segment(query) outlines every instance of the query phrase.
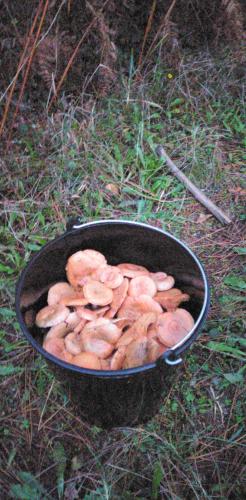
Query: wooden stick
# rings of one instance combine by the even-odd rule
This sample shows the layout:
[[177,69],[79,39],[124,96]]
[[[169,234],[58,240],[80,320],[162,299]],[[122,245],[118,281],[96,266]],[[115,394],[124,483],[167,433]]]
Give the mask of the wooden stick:
[[170,170],[185,186],[201,204],[205,206],[209,212],[210,212],[223,224],[228,224],[232,223],[232,220],[217,206],[198,188],[197,188],[175,164],[167,154],[163,147],[160,144],[156,149],[156,154],[161,158],[165,160]]

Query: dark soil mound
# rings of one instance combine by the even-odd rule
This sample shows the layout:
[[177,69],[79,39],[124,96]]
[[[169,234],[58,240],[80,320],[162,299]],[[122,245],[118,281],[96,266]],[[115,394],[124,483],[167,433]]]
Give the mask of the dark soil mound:
[[[38,45],[34,52],[25,88],[25,94],[27,98],[32,94],[32,102],[39,101],[41,96],[55,93],[57,84],[77,45],[81,41],[75,57],[61,87],[70,93],[87,91],[102,95],[106,95],[116,79],[119,68],[128,71],[130,59],[133,55],[134,65],[143,70],[145,64],[159,57],[172,67],[177,65],[185,49],[200,49],[205,46],[217,47],[221,41],[225,44],[225,39],[232,45],[241,42],[243,35],[243,15],[245,16],[244,0],[206,0],[196,0],[192,2],[185,0],[124,0],[120,2],[109,0],[105,2],[101,0],[84,1],[80,0],[49,0],[38,40]],[[39,5],[40,13],[33,33],[30,37],[26,56],[30,55],[35,43],[35,36],[46,2],[32,0],[13,0],[9,2],[3,1],[0,7],[1,21],[0,44],[1,58],[2,90],[6,89],[14,76]],[[21,71],[16,88],[16,92],[20,87],[23,74]]]

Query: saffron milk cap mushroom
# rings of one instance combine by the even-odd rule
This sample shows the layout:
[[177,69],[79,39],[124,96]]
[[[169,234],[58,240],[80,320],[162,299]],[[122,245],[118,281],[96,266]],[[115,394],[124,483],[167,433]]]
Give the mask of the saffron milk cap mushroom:
[[73,358],[72,354],[67,352],[65,346],[64,339],[60,338],[50,338],[46,340],[45,339],[43,346],[44,349],[48,352],[56,357],[65,361],[71,363]]
[[124,276],[130,278],[134,278],[138,276],[147,275],[149,275],[149,272],[145,267],[138,265],[130,263],[121,263],[123,264],[119,264],[118,267],[123,275]]
[[77,307],[77,309],[76,310],[79,317],[82,318],[86,319],[87,321],[91,321],[95,320],[99,317],[102,316],[108,311],[109,307],[110,306],[104,306],[106,307],[99,308],[93,311],[87,308],[83,307]]
[[183,293],[181,290],[174,288],[168,290],[159,292],[154,296],[154,299],[159,303],[168,311],[173,311],[178,308],[178,306],[183,302],[187,302],[190,298],[189,294]]
[[51,327],[56,325],[66,320],[70,312],[68,308],[66,306],[59,304],[58,304],[51,306],[47,306],[41,309],[38,313],[36,317],[36,324],[37,326],[42,328]]
[[81,333],[83,329],[87,322],[87,320],[83,318],[83,320],[82,318],[76,327],[75,327],[73,331],[77,334]]
[[113,266],[107,265],[97,269],[92,275],[93,279],[97,280],[103,283],[109,288],[114,289],[118,287],[122,284],[124,278],[123,275],[120,270],[117,266]]
[[150,273],[150,277],[152,278],[156,285],[158,291],[159,290],[162,285],[164,279],[165,280],[167,276],[167,274],[163,272],[156,272],[154,273]]
[[143,294],[138,297],[127,296],[120,309],[118,313],[118,318],[122,318],[132,320],[132,321],[136,320],[145,313],[152,312],[162,314],[162,309],[160,305],[153,298],[148,295]]
[[98,281],[92,281],[83,286],[83,291],[84,295],[88,302],[94,305],[106,306],[107,305],[111,303],[113,299],[113,294],[112,289],[111,289],[107,287],[102,283]]
[[87,335],[82,337],[83,341],[83,351],[94,353],[96,355],[100,358],[104,359],[111,355],[114,349],[113,345],[99,338],[93,337]]
[[133,278],[130,282],[128,292],[129,296],[137,297],[144,294],[144,295],[148,295],[152,297],[156,294],[157,290],[157,288],[155,282],[148,276],[139,276],[135,278]]
[[171,289],[174,286],[175,282],[174,278],[172,276],[168,275],[165,277],[163,277],[163,279],[158,281],[157,279],[156,283],[158,292],[159,291],[163,291]]
[[[146,363],[154,362],[168,349],[176,345],[190,332],[194,325],[194,320],[188,311],[178,307],[181,303],[189,300],[189,295],[174,287],[174,277],[160,271],[154,273],[142,266],[126,262],[116,266],[108,265],[105,256],[93,248],[75,252],[67,259],[66,270],[68,282],[63,281],[50,285],[47,298],[48,305],[38,312],[35,319],[36,325],[41,328],[50,328],[44,339],[42,347],[58,358],[81,367],[98,370],[120,370],[140,366]],[[31,321],[35,314],[33,310]]]
[[106,265],[107,262],[105,258],[100,252],[90,249],[85,250],[76,252],[70,256],[67,262],[66,267],[67,278],[70,284],[76,289],[81,287],[81,284],[79,282],[82,278],[92,273],[96,269],[101,266]]
[[130,368],[140,366],[147,362],[147,337],[143,336],[139,337],[128,345],[126,349],[126,355],[123,367],[126,368]]
[[72,330],[80,323],[81,319],[77,313],[78,312],[72,311],[74,312],[70,312],[70,313],[67,317],[65,321],[68,327]]
[[110,363],[110,369],[113,370],[118,370],[122,369],[126,354],[126,346],[120,346],[115,352],[112,357]]
[[73,357],[73,361],[72,361],[74,365],[85,368],[99,370],[101,369],[101,364],[100,360],[94,353],[90,352],[83,352]]
[[61,298],[66,297],[68,297],[74,295],[74,289],[66,282],[59,282],[49,288],[47,300],[49,306],[50,305],[54,305],[60,303]]
[[148,338],[147,347],[147,356],[148,362],[155,362],[167,349],[168,351],[168,347],[163,345],[153,338]]
[[116,344],[119,339],[121,335],[121,330],[117,326],[117,325],[112,322],[108,319],[104,318],[98,318],[98,319],[87,323],[84,328],[81,335],[85,338],[86,335],[104,340],[112,344]]
[[111,370],[111,366],[110,365],[111,361],[111,357],[104,359],[100,359],[101,365],[101,369],[104,370]]
[[190,332],[194,325],[194,320],[189,312],[184,309],[180,308],[172,312],[166,312],[160,315],[159,316],[156,323],[157,333],[157,337],[165,346],[172,347],[180,341]]
[[70,296],[65,296],[61,298],[60,303],[66,306],[71,307],[75,307],[84,306],[88,304],[88,301],[81,292],[77,292]]
[[113,299],[110,305],[110,308],[108,312],[106,312],[105,317],[109,318],[113,318],[115,316],[126,298],[129,285],[129,280],[126,278],[124,278],[122,284],[117,288],[113,290]]
[[65,321],[62,322],[50,328],[45,337],[45,341],[46,340],[53,338],[64,338],[71,329]]
[[117,346],[126,346],[128,345],[134,340],[140,336],[144,336],[148,334],[147,333],[149,326],[155,322],[157,318],[157,314],[155,313],[149,312],[151,313],[142,314],[124,334],[120,337],[118,341]]
[[79,354],[82,350],[82,344],[79,337],[75,332],[71,332],[66,336],[64,340],[65,346],[67,351],[73,355],[75,355]]

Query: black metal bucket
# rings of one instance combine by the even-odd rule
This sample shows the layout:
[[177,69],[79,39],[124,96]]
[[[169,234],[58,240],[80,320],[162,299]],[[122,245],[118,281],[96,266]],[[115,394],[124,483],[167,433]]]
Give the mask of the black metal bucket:
[[[22,273],[18,282],[16,292],[16,313],[23,333],[34,348],[44,357],[59,380],[66,388],[71,399],[75,404],[75,411],[83,418],[93,424],[105,427],[124,425],[132,425],[149,420],[160,408],[162,395],[169,390],[175,373],[182,360],[180,356],[195,340],[207,316],[209,305],[209,287],[207,278],[201,263],[190,249],[173,236],[159,229],[143,224],[127,221],[109,220],[69,226],[67,232],[45,245],[30,261]],[[27,310],[36,312],[46,304],[48,288],[55,282],[66,280],[65,265],[68,258],[74,252],[87,248],[96,249],[105,255],[109,264],[114,265],[123,262],[130,262],[145,266],[152,272],[163,271],[174,276],[175,286],[190,294],[191,299],[185,306],[195,319],[194,327],[187,337],[173,348],[165,352],[157,362],[130,369],[118,371],[100,371],[81,368],[67,363],[51,355],[42,348],[42,332],[35,326],[26,326]]]

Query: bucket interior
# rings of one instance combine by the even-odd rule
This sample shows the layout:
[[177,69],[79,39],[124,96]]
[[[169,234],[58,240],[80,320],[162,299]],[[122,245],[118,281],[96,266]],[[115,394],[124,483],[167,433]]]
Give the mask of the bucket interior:
[[23,273],[19,283],[16,305],[20,310],[27,328],[36,341],[42,344],[44,331],[33,325],[33,319],[38,310],[47,305],[47,293],[50,286],[59,281],[66,281],[65,265],[69,256],[79,250],[88,249],[94,249],[104,254],[109,264],[114,265],[127,262],[145,266],[149,271],[154,272],[162,271],[172,275],[175,279],[175,286],[190,295],[190,301],[181,306],[189,311],[196,323],[204,307],[206,284],[206,279],[204,273],[195,256],[175,238],[149,226],[125,222],[112,221],[85,225],[79,229],[68,232],[47,244],[40,252],[33,257]]

